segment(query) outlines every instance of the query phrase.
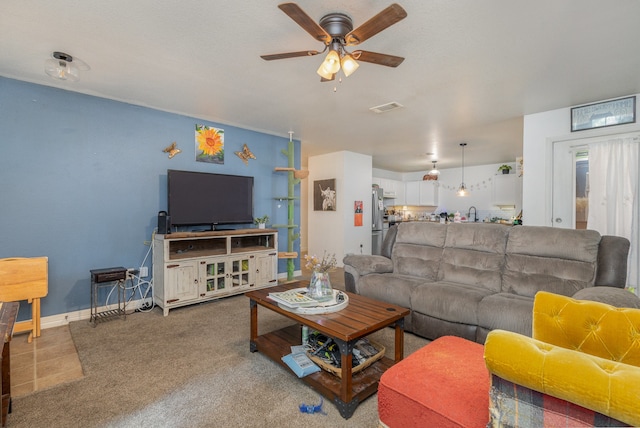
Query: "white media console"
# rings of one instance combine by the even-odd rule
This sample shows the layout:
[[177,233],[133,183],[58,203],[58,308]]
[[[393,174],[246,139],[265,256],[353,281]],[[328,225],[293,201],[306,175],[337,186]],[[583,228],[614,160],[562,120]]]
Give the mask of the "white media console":
[[271,286],[277,285],[278,233],[276,229],[241,229],[229,231],[192,232],[181,232],[164,235],[156,235],[153,244],[153,298],[155,303],[163,309],[164,316],[167,316],[170,309]]

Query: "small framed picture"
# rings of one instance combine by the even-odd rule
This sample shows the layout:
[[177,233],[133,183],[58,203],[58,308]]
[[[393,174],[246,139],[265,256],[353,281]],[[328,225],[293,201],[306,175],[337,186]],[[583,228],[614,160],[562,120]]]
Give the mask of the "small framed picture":
[[336,211],[336,179],[327,179],[325,180],[320,180],[314,181],[314,211]]
[[571,132],[618,125],[631,123],[635,123],[636,119],[636,97],[632,96],[615,100],[597,103],[571,108]]

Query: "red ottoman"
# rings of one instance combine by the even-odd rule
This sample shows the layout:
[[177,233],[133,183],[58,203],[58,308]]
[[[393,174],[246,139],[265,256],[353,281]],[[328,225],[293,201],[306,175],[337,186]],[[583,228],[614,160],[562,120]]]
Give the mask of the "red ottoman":
[[391,428],[420,427],[485,427],[489,421],[489,397],[490,379],[483,357],[484,347],[480,344],[452,336],[445,336],[435,340],[392,367],[383,374],[380,380],[378,390],[378,409],[380,422]]

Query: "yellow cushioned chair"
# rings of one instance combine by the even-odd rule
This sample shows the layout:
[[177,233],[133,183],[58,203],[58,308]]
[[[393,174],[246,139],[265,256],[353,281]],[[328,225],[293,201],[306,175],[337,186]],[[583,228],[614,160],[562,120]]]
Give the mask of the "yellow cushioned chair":
[[[533,303],[533,338],[502,330],[495,330],[489,333],[485,343],[485,361],[492,378],[491,414],[494,421],[505,416],[499,407],[506,401],[496,397],[493,384],[502,380],[560,399],[634,426],[640,426],[640,309],[618,308],[598,302],[578,300],[546,292],[538,292]],[[529,407],[518,403],[511,405],[509,418],[513,421],[520,418],[531,421],[531,415],[513,415]],[[537,400],[539,408],[545,397]],[[522,393],[515,401],[523,399]]]

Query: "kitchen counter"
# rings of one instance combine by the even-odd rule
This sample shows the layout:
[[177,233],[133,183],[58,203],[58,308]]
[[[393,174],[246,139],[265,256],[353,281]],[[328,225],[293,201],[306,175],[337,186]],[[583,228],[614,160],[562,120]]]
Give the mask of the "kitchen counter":
[[[392,221],[385,221],[385,223],[396,223],[394,224],[405,222],[428,222],[437,223],[441,222],[439,220],[435,221],[433,221],[425,219],[406,219],[402,220],[398,220],[394,222]],[[509,226],[512,226],[513,224],[505,220],[504,220],[500,222],[497,221],[492,223],[498,224],[501,224]],[[483,224],[484,222],[479,221],[475,222],[461,221],[460,224]],[[449,222],[452,223],[454,222]]]

